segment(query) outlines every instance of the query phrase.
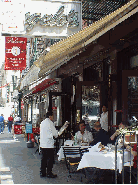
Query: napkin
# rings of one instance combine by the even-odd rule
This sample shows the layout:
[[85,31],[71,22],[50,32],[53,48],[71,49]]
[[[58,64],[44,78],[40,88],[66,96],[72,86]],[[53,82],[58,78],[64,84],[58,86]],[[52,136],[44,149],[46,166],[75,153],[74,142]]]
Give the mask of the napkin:
[[64,146],[73,146],[74,141],[72,140],[67,140],[64,142]]
[[97,144],[90,148],[89,147],[89,152],[99,152],[101,148],[99,148],[99,146],[101,143],[102,142],[98,142]]

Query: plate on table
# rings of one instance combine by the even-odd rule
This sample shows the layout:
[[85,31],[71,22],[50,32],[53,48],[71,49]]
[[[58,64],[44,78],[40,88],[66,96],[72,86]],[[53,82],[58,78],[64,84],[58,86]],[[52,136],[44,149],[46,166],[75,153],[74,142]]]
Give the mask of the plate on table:
[[84,142],[80,144],[82,145],[80,146],[88,146],[88,142]]

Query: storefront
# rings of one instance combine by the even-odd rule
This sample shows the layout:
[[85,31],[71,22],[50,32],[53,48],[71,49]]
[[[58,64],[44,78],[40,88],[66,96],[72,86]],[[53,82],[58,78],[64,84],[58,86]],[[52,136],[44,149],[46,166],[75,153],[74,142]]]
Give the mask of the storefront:
[[[79,32],[50,47],[50,51],[43,59],[43,64],[40,65],[39,77],[49,74],[53,71],[56,71],[56,77],[62,78],[62,92],[70,93],[70,98],[65,99],[66,105],[70,100],[71,112],[71,123],[76,124],[84,115],[87,111],[92,117],[97,116],[96,120],[101,113],[102,107],[105,104],[108,108],[108,121],[109,129],[110,131],[113,125],[118,125],[122,120],[127,122],[128,116],[127,110],[128,105],[128,101],[125,93],[127,90],[128,85],[127,84],[124,70],[131,70],[131,66],[133,65],[132,58],[138,54],[135,46],[137,43],[137,29],[136,27],[138,19],[137,8],[138,4],[136,0],[132,0],[125,5],[108,16],[87,27]],[[122,110],[121,114],[116,113],[116,110]],[[37,61],[37,65],[39,66],[39,61]],[[135,112],[133,108],[132,110],[133,114]]]
[[[137,31],[138,13],[137,14],[138,7],[138,3],[136,0],[132,0],[122,7],[109,15],[71,36],[50,47],[50,50],[46,56],[41,56],[39,60],[33,64],[41,68],[38,74],[39,78],[61,79],[60,89],[57,93],[52,90],[49,95],[49,102],[50,108],[57,106],[51,104],[55,98],[55,103],[60,102],[62,120],[61,121],[62,125],[67,120],[71,122],[71,129],[73,129],[82,117],[87,113],[88,113],[92,120],[91,124],[98,119],[102,111],[102,106],[105,105],[108,107],[108,129],[111,130],[113,125],[117,125],[122,121],[127,122],[128,118],[133,115],[137,116],[137,112],[135,106],[133,105],[137,100],[137,94],[134,90],[133,85],[137,90],[137,65],[138,45],[137,47],[138,39]],[[129,97],[133,95],[134,99]],[[61,114],[58,112],[57,117]],[[123,113],[116,113],[121,111]]]

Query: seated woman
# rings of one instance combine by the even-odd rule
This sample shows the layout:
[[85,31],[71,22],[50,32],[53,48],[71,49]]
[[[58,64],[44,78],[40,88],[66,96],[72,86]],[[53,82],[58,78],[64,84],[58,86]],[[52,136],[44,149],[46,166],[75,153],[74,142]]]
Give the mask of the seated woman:
[[127,125],[126,124],[121,122],[119,125],[119,127],[120,128],[115,131],[115,132],[110,138],[110,142],[113,144],[115,144],[117,136],[119,135],[119,129],[121,129],[127,128],[126,127]]
[[88,142],[88,144],[93,141],[93,137],[91,132],[88,131],[84,128],[86,128],[85,123],[84,119],[83,121],[82,119],[79,123],[79,131],[75,133],[74,139],[75,137],[78,143],[83,142],[81,143]]

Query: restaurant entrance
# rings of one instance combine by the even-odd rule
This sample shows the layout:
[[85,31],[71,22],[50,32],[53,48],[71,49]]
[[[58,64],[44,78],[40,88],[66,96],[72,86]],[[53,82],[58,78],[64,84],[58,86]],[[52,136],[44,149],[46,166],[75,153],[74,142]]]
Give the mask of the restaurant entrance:
[[100,117],[100,111],[101,93],[101,84],[95,81],[80,81],[82,82],[77,82],[77,88],[76,97],[77,95],[76,101],[77,119],[76,121],[79,122],[79,119],[85,119],[86,116],[89,121],[91,127],[92,127],[94,122],[98,120]]
[[137,110],[138,102],[138,71],[136,70],[123,70],[122,73],[122,121],[123,121],[127,123],[129,119],[133,119],[137,118],[138,120],[138,108]]
[[66,121],[72,122],[71,121],[71,95],[70,93],[58,92],[49,92],[49,110],[53,110],[53,114],[55,112],[56,121],[57,121],[56,125],[54,126],[62,126],[65,122]]

